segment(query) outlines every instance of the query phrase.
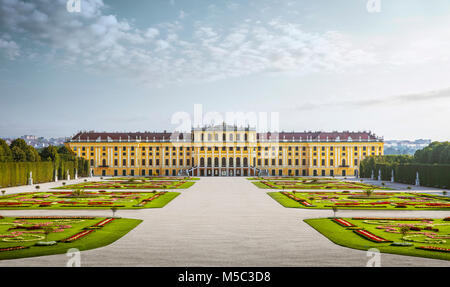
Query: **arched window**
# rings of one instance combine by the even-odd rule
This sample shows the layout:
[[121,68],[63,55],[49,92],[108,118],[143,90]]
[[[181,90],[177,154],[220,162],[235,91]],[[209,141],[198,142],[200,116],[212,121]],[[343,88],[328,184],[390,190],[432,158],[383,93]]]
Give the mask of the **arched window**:
[[200,160],[200,167],[204,167],[205,166],[205,162],[203,157],[201,157]]
[[106,166],[106,159],[103,159],[102,162],[102,166]]
[[249,134],[245,133],[244,138],[245,141],[248,141],[248,135]]
[[222,167],[226,167],[226,158],[224,157],[222,157]]
[[236,167],[240,167],[240,159],[238,156],[236,159]]
[[243,166],[246,167],[248,166],[248,160],[245,156],[243,159]]
[[342,166],[345,166],[346,164],[346,160],[344,159],[342,159]]
[[215,134],[214,136],[216,143],[218,140],[218,134]]
[[213,139],[212,138],[211,134],[208,134],[208,140],[209,142]]
[[229,159],[229,166],[232,167],[233,167],[233,159],[231,156]]
[[225,141],[226,141],[226,135],[224,132],[222,135],[222,140]]
[[212,160],[209,156],[207,159],[207,163],[208,167],[211,167],[212,165]]
[[219,158],[217,157],[215,157],[214,162],[214,166],[217,167],[219,166]]
[[230,134],[229,137],[229,141],[233,141],[233,134]]

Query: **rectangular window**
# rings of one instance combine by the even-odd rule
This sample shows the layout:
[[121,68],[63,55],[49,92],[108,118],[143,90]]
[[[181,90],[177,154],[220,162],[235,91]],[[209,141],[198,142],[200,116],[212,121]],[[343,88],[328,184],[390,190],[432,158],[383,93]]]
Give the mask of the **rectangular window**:
[[118,160],[116,159],[114,159],[114,166],[117,166],[118,164]]
[[275,159],[272,159],[271,162],[272,165],[275,165],[275,161],[276,163]]
[[144,159],[142,159],[142,166],[145,166],[146,164],[146,160]]
[[292,164],[292,160],[290,159],[288,159],[288,165],[291,166]]
[[324,166],[325,166],[325,159],[322,159],[321,161],[321,165]]
[[135,164],[134,159],[131,159],[131,166],[134,166]]
[[123,159],[123,161],[122,165],[124,166],[128,165],[126,163],[126,159]]
[[317,164],[317,159],[313,159],[313,166],[316,166]]
[[278,163],[281,167],[282,163],[282,159],[279,159],[279,163]]
[[334,164],[333,159],[330,159],[330,166],[333,166]]

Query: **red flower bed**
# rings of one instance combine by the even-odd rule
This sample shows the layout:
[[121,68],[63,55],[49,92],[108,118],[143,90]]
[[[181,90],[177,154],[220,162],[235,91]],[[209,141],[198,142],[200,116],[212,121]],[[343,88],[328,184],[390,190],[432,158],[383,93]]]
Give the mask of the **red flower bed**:
[[94,226],[98,227],[102,227],[107,224],[114,220],[114,218],[108,218],[106,219],[105,219],[93,225]]
[[415,248],[419,249],[433,251],[450,252],[450,249],[448,248],[437,247],[429,246],[420,246]]
[[80,232],[76,234],[65,239],[61,240],[61,242],[66,242],[66,243],[75,241],[76,240],[84,237],[94,231],[95,230],[86,230],[81,232]]
[[93,219],[96,217],[86,216],[24,216],[20,217],[16,217],[16,219]]
[[333,221],[344,227],[354,227],[357,226],[343,219],[339,218],[334,218]]
[[280,192],[284,195],[296,201],[304,206],[308,207],[312,206],[314,206],[305,200],[297,197],[287,192]]
[[0,248],[0,252],[5,251],[9,251],[18,250],[28,248],[30,247],[24,246],[13,246],[15,247]]
[[381,237],[377,236],[370,232],[366,230],[360,229],[356,229],[358,230],[352,230],[356,233],[364,238],[377,243],[385,243],[392,242]]
[[393,220],[404,221],[419,221],[428,220],[432,220],[434,219],[426,218],[400,218],[378,217],[354,217],[351,219],[358,220],[390,220],[395,221]]

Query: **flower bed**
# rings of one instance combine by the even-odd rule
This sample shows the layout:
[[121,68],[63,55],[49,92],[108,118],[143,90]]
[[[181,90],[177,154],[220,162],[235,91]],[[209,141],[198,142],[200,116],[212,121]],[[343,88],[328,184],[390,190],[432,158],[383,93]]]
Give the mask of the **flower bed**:
[[441,199],[436,199],[424,197],[420,194],[416,194],[401,192],[379,193],[384,199],[379,199],[360,197],[354,195],[363,195],[365,192],[354,192],[344,191],[340,192],[326,191],[321,192],[315,191],[297,191],[281,191],[280,193],[300,203],[300,206],[294,206],[278,196],[273,196],[270,194],[278,194],[278,192],[271,192],[267,193],[281,204],[287,207],[302,207],[329,208],[335,207],[349,209],[392,209],[415,210],[424,209],[428,210],[433,209],[439,209],[450,210],[450,203]]
[[[1,205],[2,201],[0,197],[0,209],[23,209],[27,208],[34,209],[55,209],[62,208],[66,209],[95,208],[108,209],[113,207],[128,208],[151,208],[162,207],[179,194],[179,193],[163,191],[161,192],[152,191],[148,192],[144,191],[134,192],[107,191],[101,192],[97,191],[86,193],[78,191],[72,192],[41,192],[19,193],[8,199],[8,203],[4,201],[5,205]],[[32,198],[37,195],[39,196],[46,195],[45,201]],[[163,198],[155,203],[147,204],[162,196]],[[136,202],[143,202],[143,205],[136,205]],[[81,195],[78,197],[71,197],[71,195]]]
[[115,219],[113,218],[108,218],[106,219],[105,219],[93,225],[93,226],[98,227],[102,227],[111,222]]
[[420,246],[415,248],[425,250],[432,251],[449,252],[450,252],[450,248],[445,248],[430,246]]
[[387,243],[392,242],[392,241],[384,239],[384,238],[377,236],[370,232],[366,230],[362,229],[353,230],[355,233],[371,241],[378,243]]
[[346,220],[339,218],[334,218],[333,221],[340,225],[344,227],[355,227],[357,226],[351,223]]
[[396,221],[394,220],[401,221],[419,221],[432,220],[434,219],[428,218],[402,218],[382,217],[352,217],[353,220],[383,220]]
[[95,231],[92,229],[88,229],[90,230],[85,230],[78,233],[65,239],[63,239],[59,242],[69,243],[84,237],[93,232]]
[[28,220],[33,219],[39,220],[42,219],[93,219],[96,217],[88,216],[22,216],[20,217],[16,217],[16,219],[24,219]]
[[0,248],[0,252],[8,251],[12,251],[17,250],[29,248],[28,246],[13,246],[15,247]]

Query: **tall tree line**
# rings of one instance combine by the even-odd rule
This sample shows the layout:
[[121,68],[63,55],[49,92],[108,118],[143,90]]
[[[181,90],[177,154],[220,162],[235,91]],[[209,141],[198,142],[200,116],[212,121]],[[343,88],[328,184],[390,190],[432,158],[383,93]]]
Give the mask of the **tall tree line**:
[[31,146],[26,144],[26,142],[22,139],[14,139],[9,146],[4,139],[0,139],[0,162],[30,162],[47,161],[51,161],[55,162],[60,159],[65,160],[75,160],[75,155],[69,150],[64,146],[57,147],[53,146],[49,146],[38,150]]

